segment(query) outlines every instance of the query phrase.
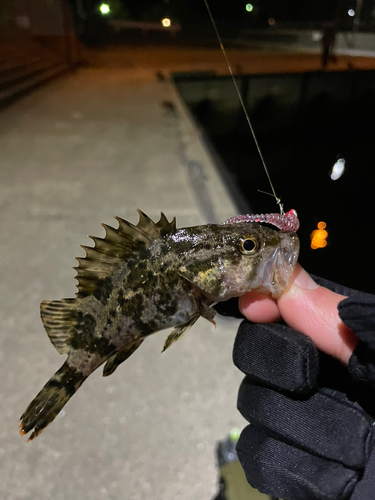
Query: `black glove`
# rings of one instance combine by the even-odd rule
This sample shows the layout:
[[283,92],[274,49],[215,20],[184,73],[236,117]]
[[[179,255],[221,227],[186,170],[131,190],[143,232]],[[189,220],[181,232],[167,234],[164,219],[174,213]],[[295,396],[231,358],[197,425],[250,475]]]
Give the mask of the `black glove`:
[[241,323],[235,342],[233,355],[236,366],[247,375],[239,389],[238,406],[241,413],[250,423],[242,433],[237,446],[238,455],[250,484],[261,491],[286,500],[369,500],[375,498],[375,429],[374,425],[375,409],[375,296],[351,290],[321,279],[313,277],[319,284],[341,294],[350,296],[339,304],[339,314],[344,323],[353,330],[360,340],[347,368],[332,358],[319,352],[308,337],[282,324],[253,324],[246,320]]

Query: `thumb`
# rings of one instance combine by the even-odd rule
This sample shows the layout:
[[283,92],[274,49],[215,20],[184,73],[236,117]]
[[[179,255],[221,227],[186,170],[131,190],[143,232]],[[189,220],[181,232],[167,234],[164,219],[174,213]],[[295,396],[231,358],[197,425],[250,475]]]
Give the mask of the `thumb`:
[[337,305],[346,297],[331,291],[324,287],[319,286],[301,266],[297,265],[292,280],[291,286],[277,301],[280,314],[284,321],[291,327],[303,333],[312,339],[317,348],[347,364],[352,353],[358,342],[353,332],[343,323],[338,314]]

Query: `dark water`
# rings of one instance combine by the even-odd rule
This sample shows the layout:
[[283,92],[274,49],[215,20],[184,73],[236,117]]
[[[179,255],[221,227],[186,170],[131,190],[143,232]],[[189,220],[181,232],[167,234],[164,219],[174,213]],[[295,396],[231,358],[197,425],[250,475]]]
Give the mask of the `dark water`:
[[[319,72],[306,75],[282,75],[242,77],[242,91],[252,117],[254,127],[277,193],[281,197],[286,209],[296,208],[301,224],[299,234],[301,241],[300,263],[310,272],[355,288],[375,292],[375,275],[374,252],[375,236],[372,223],[372,202],[375,184],[375,72],[323,73]],[[242,194],[252,212],[273,212],[278,210],[273,198],[259,193],[256,189],[271,190],[243,116],[228,85],[228,79],[215,79],[209,78],[197,85],[195,93],[192,81],[177,82],[182,95],[205,130],[209,139],[221,157],[227,174],[235,180],[236,189]],[[312,250],[310,235],[320,221],[327,223],[328,243],[325,248]],[[339,179],[333,181],[330,176],[334,164],[339,157],[345,160],[345,171]]]

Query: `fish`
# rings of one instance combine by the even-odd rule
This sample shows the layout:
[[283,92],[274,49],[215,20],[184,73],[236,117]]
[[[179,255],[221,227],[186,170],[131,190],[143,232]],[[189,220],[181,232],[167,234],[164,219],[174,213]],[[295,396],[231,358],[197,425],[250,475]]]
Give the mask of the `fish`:
[[60,354],[67,354],[66,360],[40,391],[21,416],[20,433],[25,435],[32,431],[29,441],[38,436],[55,418],[88,377],[104,363],[103,376],[109,376],[138,349],[146,337],[158,331],[173,327],[165,342],[163,351],[183,336],[201,316],[213,324],[216,312],[212,305],[255,290],[278,297],[288,286],[298,257],[299,239],[294,231],[278,231],[254,222],[244,222],[240,219],[231,219],[222,224],[209,224],[177,229],[175,217],[170,222],[162,212],[157,223],[138,209],[139,219],[137,226],[117,216],[118,229],[104,224],[105,238],[91,237],[95,246],[83,246],[86,256],[77,258],[76,277],[78,281],[76,297],[59,300],[43,300],[40,309],[42,322],[50,340]]

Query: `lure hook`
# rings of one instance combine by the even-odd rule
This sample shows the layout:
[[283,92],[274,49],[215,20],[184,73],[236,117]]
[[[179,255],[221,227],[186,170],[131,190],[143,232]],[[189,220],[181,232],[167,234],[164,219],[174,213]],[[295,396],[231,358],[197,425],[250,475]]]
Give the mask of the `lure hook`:
[[258,192],[274,197],[278,206],[279,206],[280,214],[281,215],[285,215],[284,209],[283,207],[283,203],[281,202],[281,198],[277,197],[275,194],[271,193],[258,189]]

